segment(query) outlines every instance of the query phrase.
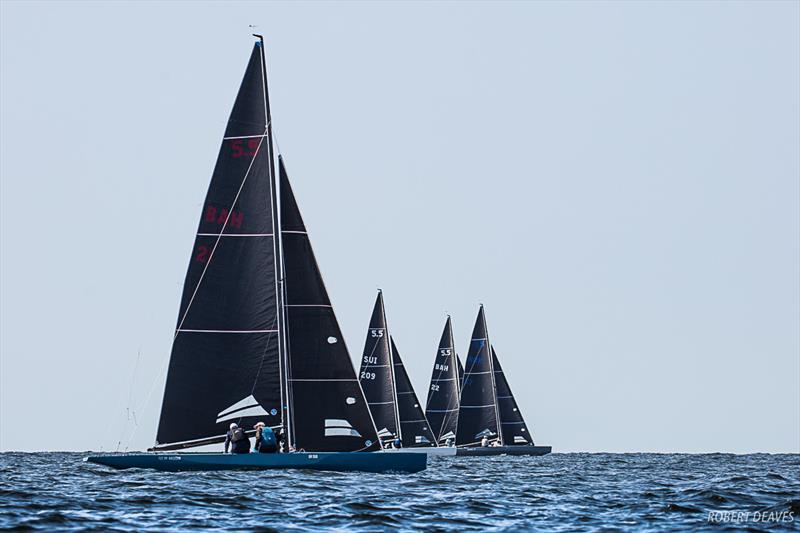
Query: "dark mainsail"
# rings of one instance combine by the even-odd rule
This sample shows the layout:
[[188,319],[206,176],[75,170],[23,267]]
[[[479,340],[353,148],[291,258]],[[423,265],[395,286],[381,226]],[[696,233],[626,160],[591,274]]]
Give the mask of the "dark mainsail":
[[279,369],[279,311],[281,304],[276,285],[275,201],[268,156],[266,98],[261,43],[255,43],[225,133],[203,208],[185,282],[168,372],[157,435],[157,444],[167,445],[207,439],[220,440],[232,421],[251,426],[258,419],[274,425],[281,423],[281,381]]
[[390,338],[393,360],[397,400],[402,439],[403,448],[415,447],[435,446],[435,439],[425,415],[401,359],[393,338]]
[[483,306],[481,305],[473,331],[465,364],[465,370],[462,388],[456,442],[459,447],[479,443],[484,435],[492,439],[497,438],[499,433],[499,426],[497,405],[489,337],[485,319]]
[[504,445],[534,445],[534,443],[511,391],[510,387],[497,357],[494,347],[491,347],[492,357],[497,394],[498,409],[500,418],[501,425],[502,441]]
[[380,448],[371,415],[348,354],[283,164],[279,157],[280,192],[275,173],[263,41],[255,44],[227,127],[204,206],[185,283],[165,389],[155,449],[173,449],[220,442],[232,421],[248,429],[257,421],[287,429],[289,448],[310,451],[372,451]]
[[400,436],[399,416],[397,402],[394,374],[390,349],[389,336],[382,293],[379,289],[369,325],[360,367],[359,378],[370,409],[380,438],[386,440]]
[[298,449],[321,451],[348,451],[380,449],[374,425],[325,287],[281,157],[279,157],[282,247],[285,270],[285,299],[288,354],[289,396],[291,416],[289,422],[290,442]]
[[455,349],[451,320],[448,316],[439,344],[430,382],[425,413],[437,442],[441,444],[450,439],[454,439],[458,422],[459,400],[463,370]]

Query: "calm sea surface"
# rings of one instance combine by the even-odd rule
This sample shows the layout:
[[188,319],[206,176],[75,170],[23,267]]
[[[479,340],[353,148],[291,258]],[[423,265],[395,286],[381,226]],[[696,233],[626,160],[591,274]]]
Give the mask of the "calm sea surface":
[[240,530],[352,530],[552,530],[567,531],[632,530],[800,530],[800,455],[759,455],[553,454],[545,457],[431,458],[426,472],[412,475],[283,471],[251,472],[164,473],[139,470],[116,471],[82,462],[83,454],[72,453],[0,454],[0,528],[56,530],[80,529],[154,531],[221,528]]

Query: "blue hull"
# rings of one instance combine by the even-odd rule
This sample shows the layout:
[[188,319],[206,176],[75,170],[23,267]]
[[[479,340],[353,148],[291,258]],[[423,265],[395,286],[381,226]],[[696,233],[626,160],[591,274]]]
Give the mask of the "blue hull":
[[319,452],[314,453],[236,454],[208,453],[148,453],[89,456],[84,460],[118,469],[137,468],[145,468],[167,471],[241,470],[300,469],[335,471],[392,472],[407,472],[412,473],[424,470],[427,465],[427,455],[414,453]]

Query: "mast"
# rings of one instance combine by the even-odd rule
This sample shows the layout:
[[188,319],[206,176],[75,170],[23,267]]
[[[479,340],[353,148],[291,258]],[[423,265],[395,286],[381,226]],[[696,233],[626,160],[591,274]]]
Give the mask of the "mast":
[[[486,340],[488,349],[489,363],[491,374],[492,388],[497,424],[498,434],[501,446],[504,442],[502,432],[502,421],[501,421],[497,395],[497,389],[492,354],[493,352],[485,316],[485,311],[481,314],[483,315],[484,328],[486,332]],[[479,306],[483,311],[483,303]]]
[[279,368],[281,379],[281,424],[286,430],[288,447],[292,446],[293,442],[289,388],[290,384],[287,360],[287,347],[285,327],[285,296],[284,281],[285,277],[282,244],[278,196],[273,140],[273,130],[268,85],[267,69],[264,38],[259,34],[252,35],[259,39],[261,62],[265,113],[266,121],[266,137],[268,148],[268,162],[273,230],[274,259],[276,275],[276,293],[281,296],[277,300]]
[[[391,335],[389,330],[388,321],[385,310],[384,300],[381,296],[381,311],[384,317],[387,340],[389,344],[389,368],[394,402],[393,406],[394,408],[395,420],[397,431],[397,438],[402,439],[402,430],[400,420],[398,403],[397,384],[394,369],[394,348],[391,342]],[[382,295],[381,289],[378,289],[379,293]]]

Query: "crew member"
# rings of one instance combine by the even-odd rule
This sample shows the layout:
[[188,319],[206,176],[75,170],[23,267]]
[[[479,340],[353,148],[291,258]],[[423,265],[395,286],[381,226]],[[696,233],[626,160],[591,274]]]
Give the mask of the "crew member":
[[273,453],[277,452],[277,441],[273,430],[263,422],[259,422],[254,426],[256,430],[255,441],[255,451],[262,453]]
[[250,442],[244,430],[235,423],[231,423],[224,442],[224,450],[227,454],[230,446],[231,453],[238,454],[249,453],[250,449]]

